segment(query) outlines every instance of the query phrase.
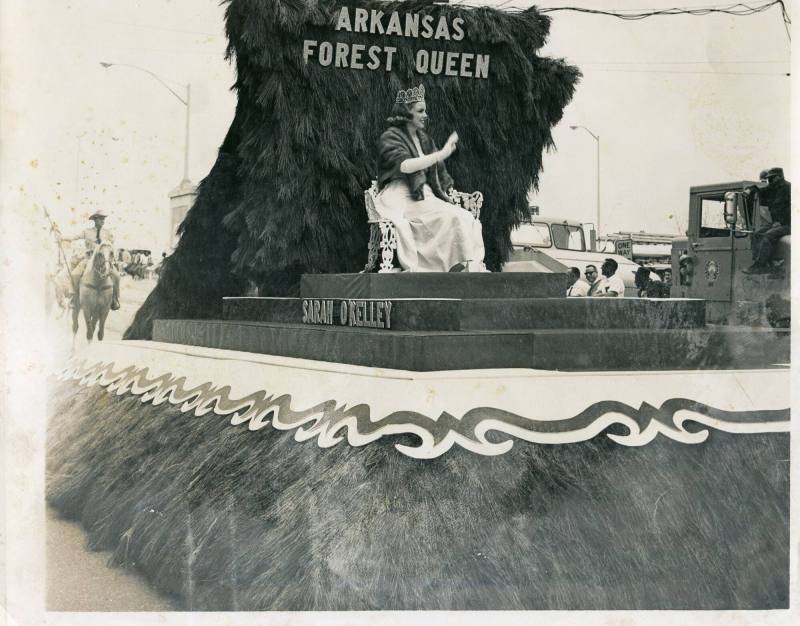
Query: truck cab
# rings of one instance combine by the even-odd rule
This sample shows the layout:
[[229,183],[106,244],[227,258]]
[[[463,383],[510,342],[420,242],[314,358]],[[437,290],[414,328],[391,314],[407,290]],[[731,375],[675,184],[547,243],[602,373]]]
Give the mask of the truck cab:
[[753,263],[753,232],[772,223],[768,209],[758,203],[758,196],[750,197],[746,189],[758,183],[750,180],[690,187],[688,227],[686,237],[673,242],[671,259],[673,280],[672,297],[701,298],[707,301],[707,320],[712,323],[755,323],[766,320],[768,301],[775,302],[775,298],[788,300],[789,288],[789,237],[784,237],[777,246],[774,258],[784,259],[783,274],[749,276],[741,271]]

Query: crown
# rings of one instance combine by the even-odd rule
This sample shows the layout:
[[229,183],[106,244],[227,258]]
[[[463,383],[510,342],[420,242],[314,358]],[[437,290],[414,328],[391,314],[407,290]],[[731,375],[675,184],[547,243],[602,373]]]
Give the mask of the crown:
[[418,87],[414,87],[407,90],[401,90],[397,92],[396,103],[410,104],[415,102],[424,101],[425,97],[425,89],[423,84]]

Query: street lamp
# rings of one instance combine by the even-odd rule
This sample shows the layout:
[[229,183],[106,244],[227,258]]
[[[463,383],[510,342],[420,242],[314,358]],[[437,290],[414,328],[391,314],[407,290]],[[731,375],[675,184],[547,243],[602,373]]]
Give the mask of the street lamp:
[[584,126],[576,125],[570,125],[570,129],[575,130],[581,128],[587,132],[596,142],[596,200],[597,206],[596,208],[597,214],[596,218],[597,222],[596,228],[598,241],[601,233],[600,218],[601,214],[600,205],[601,207],[600,195],[600,137]]
[[185,98],[181,96],[161,78],[150,70],[136,65],[121,63],[100,62],[101,67],[108,69],[115,66],[132,68],[146,73],[155,79],[160,83],[186,107],[185,126],[185,141],[183,182],[188,182],[188,161],[189,157],[190,121],[191,91],[191,84],[185,85],[186,91]]

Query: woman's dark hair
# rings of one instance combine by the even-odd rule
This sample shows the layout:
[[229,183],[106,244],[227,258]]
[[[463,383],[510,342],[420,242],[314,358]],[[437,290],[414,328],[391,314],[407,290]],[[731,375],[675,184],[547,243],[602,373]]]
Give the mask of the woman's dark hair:
[[391,125],[401,127],[403,126],[412,119],[411,108],[415,103],[410,103],[408,104],[395,102],[393,106],[390,116],[386,121]]

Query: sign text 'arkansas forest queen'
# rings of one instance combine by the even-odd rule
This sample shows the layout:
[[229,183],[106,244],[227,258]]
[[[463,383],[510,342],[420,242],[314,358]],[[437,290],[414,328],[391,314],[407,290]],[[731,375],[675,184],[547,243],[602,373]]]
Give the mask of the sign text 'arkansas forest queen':
[[[389,13],[374,9],[345,7],[340,9],[335,27],[336,31],[381,35],[440,41],[461,41],[465,38],[464,21],[461,17],[448,18],[442,15],[437,20],[434,16],[411,13],[400,14],[396,10]],[[386,45],[371,45],[342,42],[321,41],[306,39],[303,43],[303,55],[305,63],[314,60],[322,66],[327,67],[391,71],[397,47]],[[488,78],[490,55],[467,52],[445,51],[419,47],[415,53],[415,73],[469,78]]]

